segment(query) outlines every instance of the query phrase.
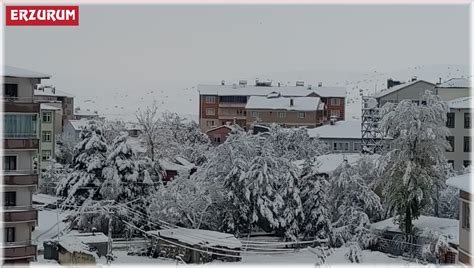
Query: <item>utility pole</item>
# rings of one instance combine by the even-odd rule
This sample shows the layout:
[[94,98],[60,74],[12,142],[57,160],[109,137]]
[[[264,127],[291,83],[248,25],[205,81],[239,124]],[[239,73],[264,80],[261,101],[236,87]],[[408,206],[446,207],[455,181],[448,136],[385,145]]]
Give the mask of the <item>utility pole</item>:
[[108,247],[107,260],[107,264],[110,264],[112,259],[112,214],[110,211],[110,207],[108,210],[107,208],[109,220],[108,221]]

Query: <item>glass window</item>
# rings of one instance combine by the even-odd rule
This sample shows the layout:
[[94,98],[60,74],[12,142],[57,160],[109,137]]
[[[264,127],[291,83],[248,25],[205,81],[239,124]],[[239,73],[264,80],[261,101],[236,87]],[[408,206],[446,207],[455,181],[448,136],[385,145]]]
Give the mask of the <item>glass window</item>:
[[213,108],[207,108],[206,111],[206,115],[215,115],[215,109]]
[[466,202],[462,202],[462,227],[465,229],[470,230],[470,204]]
[[285,118],[286,116],[286,112],[278,112],[278,118]]
[[471,165],[471,161],[469,160],[464,160],[463,163],[464,168],[465,167],[469,167]]
[[349,151],[349,143],[345,142],[336,142],[334,143],[333,144],[333,150],[336,151]]
[[330,116],[333,116],[339,118],[340,116],[340,111],[338,110],[331,110],[330,112]]
[[451,148],[445,150],[448,152],[454,152],[455,146],[455,140],[454,136],[448,136],[447,139]]
[[206,126],[210,127],[215,125],[213,124],[215,124],[213,120],[210,120],[206,122]]
[[330,104],[335,106],[339,106],[340,104],[340,99],[338,98],[331,98],[330,100]]
[[464,113],[464,128],[471,128],[471,113]]
[[454,160],[448,160],[447,162],[450,167],[453,168],[454,168]]
[[46,161],[49,160],[50,160],[51,156],[51,150],[42,150],[42,160]]
[[3,165],[4,170],[16,170],[17,158],[16,156],[4,156],[4,167]]
[[4,192],[4,202],[5,206],[16,206],[16,192],[12,191],[8,192]]
[[51,142],[51,131],[42,131],[42,141],[45,142]]
[[255,117],[255,118],[259,116],[259,113],[256,111],[252,111],[251,115],[253,116],[251,117]]
[[5,230],[5,242],[15,242],[15,227],[6,227]]
[[306,114],[305,112],[298,112],[298,118],[303,118],[301,119],[305,118]]
[[18,84],[4,84],[4,97],[9,98],[17,98],[18,96]]
[[353,148],[355,152],[357,152],[361,151],[361,143],[359,142],[354,142],[353,145],[354,148]]
[[455,126],[455,113],[448,113],[447,116],[447,121],[446,126],[449,128],[454,128]]
[[4,114],[4,133],[5,137],[10,138],[33,138],[37,137],[37,116],[33,114]]
[[471,152],[471,141],[470,143],[471,137],[469,136],[464,136],[464,144],[463,149],[464,147],[464,152]]
[[42,122],[45,123],[51,123],[52,117],[52,113],[50,112],[43,112],[42,115]]
[[216,97],[214,96],[206,96],[205,100],[206,98],[206,103],[215,103],[216,101]]

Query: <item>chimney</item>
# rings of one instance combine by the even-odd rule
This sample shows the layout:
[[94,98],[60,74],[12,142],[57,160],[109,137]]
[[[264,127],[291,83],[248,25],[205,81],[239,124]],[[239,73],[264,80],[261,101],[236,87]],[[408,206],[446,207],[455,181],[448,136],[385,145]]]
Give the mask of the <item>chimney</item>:
[[304,81],[296,81],[296,86],[304,86]]
[[293,98],[290,98],[290,106],[294,106],[294,102]]
[[278,81],[278,87],[282,86],[281,85],[280,81],[279,83]]
[[443,78],[439,77],[439,84],[442,84],[442,79]]
[[312,89],[312,85],[310,85],[312,84],[308,85],[308,89],[311,90]]
[[417,81],[417,76],[413,76],[411,79],[411,82]]
[[221,85],[225,85],[225,80],[221,80]]
[[247,84],[247,80],[240,80],[239,83],[240,86],[245,87]]
[[318,87],[322,87],[323,83],[321,82],[319,82],[318,85]]

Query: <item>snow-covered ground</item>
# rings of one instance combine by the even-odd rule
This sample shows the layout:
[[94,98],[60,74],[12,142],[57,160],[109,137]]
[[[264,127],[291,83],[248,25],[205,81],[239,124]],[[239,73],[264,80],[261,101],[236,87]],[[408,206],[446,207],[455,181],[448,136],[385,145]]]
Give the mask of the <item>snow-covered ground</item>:
[[38,250],[42,250],[44,241],[53,239],[57,236],[58,232],[58,216],[59,218],[59,232],[62,232],[66,226],[66,225],[62,220],[67,216],[67,212],[61,212],[61,210],[58,214],[56,210],[43,209],[38,212],[38,225],[32,233],[32,240],[38,245]]

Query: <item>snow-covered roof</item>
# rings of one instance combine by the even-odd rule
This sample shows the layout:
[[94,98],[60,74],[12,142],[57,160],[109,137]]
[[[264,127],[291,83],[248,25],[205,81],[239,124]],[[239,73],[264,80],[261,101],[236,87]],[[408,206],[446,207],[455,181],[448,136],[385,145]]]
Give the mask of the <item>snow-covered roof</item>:
[[182,165],[190,169],[195,168],[195,165],[191,163],[185,159],[181,157],[177,156],[176,158],[175,156],[175,160]]
[[333,125],[329,124],[307,130],[310,137],[328,138],[349,139],[361,139],[362,135],[361,134],[361,121],[338,121]]
[[21,68],[19,68],[7,65],[4,65],[3,72],[3,76],[6,77],[30,78],[34,78],[47,79],[51,78],[51,75],[38,72],[25,69]]
[[464,78],[452,78],[440,84],[435,87],[442,88],[468,88],[472,87],[472,85],[470,79]]
[[206,230],[198,229],[176,228],[171,229],[150,231],[146,232],[151,235],[157,235],[166,238],[177,240],[181,242],[185,243],[189,245],[201,245],[215,247],[225,247],[231,249],[237,249],[242,247],[241,242],[232,234]]
[[206,131],[206,133],[208,133],[214,131],[218,129],[225,128],[229,129],[230,132],[232,129],[233,128],[228,125],[222,125],[220,126],[214,127]]
[[309,90],[308,87],[300,86],[285,86],[277,87],[273,86],[269,87],[247,85],[245,86],[221,85],[198,85],[198,90],[201,95],[208,95],[231,96],[266,96],[272,92],[279,92],[283,96],[287,96],[300,97],[307,96],[312,93],[314,93],[321,97],[346,97],[346,91],[345,87],[313,87]]
[[194,165],[185,165],[177,163],[174,162],[167,159],[160,159],[159,162],[160,166],[165,170],[172,170],[180,172],[180,171],[184,171],[186,172],[194,168]]
[[108,242],[108,238],[104,233],[100,232],[96,232],[94,233],[80,233],[72,235],[70,236],[73,236],[82,242],[86,244],[91,243],[106,243]]
[[42,89],[35,89],[34,91],[34,95],[37,96],[49,96],[64,97],[68,97],[72,98],[75,96],[67,92],[57,89],[48,88],[44,88]]
[[[330,174],[333,172],[346,160],[349,165],[352,165],[361,159],[363,155],[356,153],[343,154],[339,153],[334,153],[332,154],[328,154],[317,157],[313,165],[320,174]],[[302,169],[305,160],[298,160],[293,163]],[[371,157],[377,159],[381,156],[377,154],[374,154],[366,157]]]
[[[421,236],[425,236],[429,234],[434,232],[446,235],[450,237],[449,242],[456,244],[459,244],[459,221],[455,219],[441,218],[434,217],[430,216],[422,216],[417,219],[413,221],[413,226],[422,231]],[[375,223],[371,224],[371,228],[375,230],[383,231],[383,230],[395,232],[401,232],[401,231],[398,225],[394,223],[393,218],[388,218],[388,219]]]
[[387,95],[405,88],[409,86],[413,85],[420,82],[424,82],[430,84],[434,87],[435,85],[429,82],[422,80],[416,80],[406,83],[405,83],[391,87],[392,88],[385,89],[373,95],[375,98],[379,98]]
[[40,105],[40,109],[43,110],[61,110],[61,108],[46,104],[47,103],[41,103]]
[[125,129],[128,130],[141,130],[141,126],[138,123],[134,122],[126,122],[125,125]]
[[467,174],[460,175],[449,178],[446,182],[447,185],[451,186],[471,194],[473,193],[472,188],[472,178],[471,173],[467,173]]
[[32,200],[35,202],[45,204],[54,204],[57,202],[58,198],[55,196],[45,194],[41,194],[37,193],[32,195]]
[[[320,97],[292,97],[294,98],[286,97],[277,97],[255,96],[251,96],[248,101],[245,108],[248,109],[280,110],[301,111],[311,111],[320,110]],[[293,105],[290,105],[292,99],[293,101]]]
[[81,120],[68,120],[68,124],[69,122],[73,128],[77,131],[81,130],[86,126],[89,121],[90,120],[83,119],[79,119]]
[[448,101],[448,105],[450,108],[457,109],[470,109],[472,108],[472,104],[471,103],[472,97],[462,97],[460,98],[459,98]]
[[74,236],[64,236],[59,240],[59,244],[70,253],[76,252],[90,254],[93,253],[89,251],[89,247],[76,237]]
[[88,110],[84,110],[78,109],[74,111],[74,115],[81,116],[98,116],[98,113]]

